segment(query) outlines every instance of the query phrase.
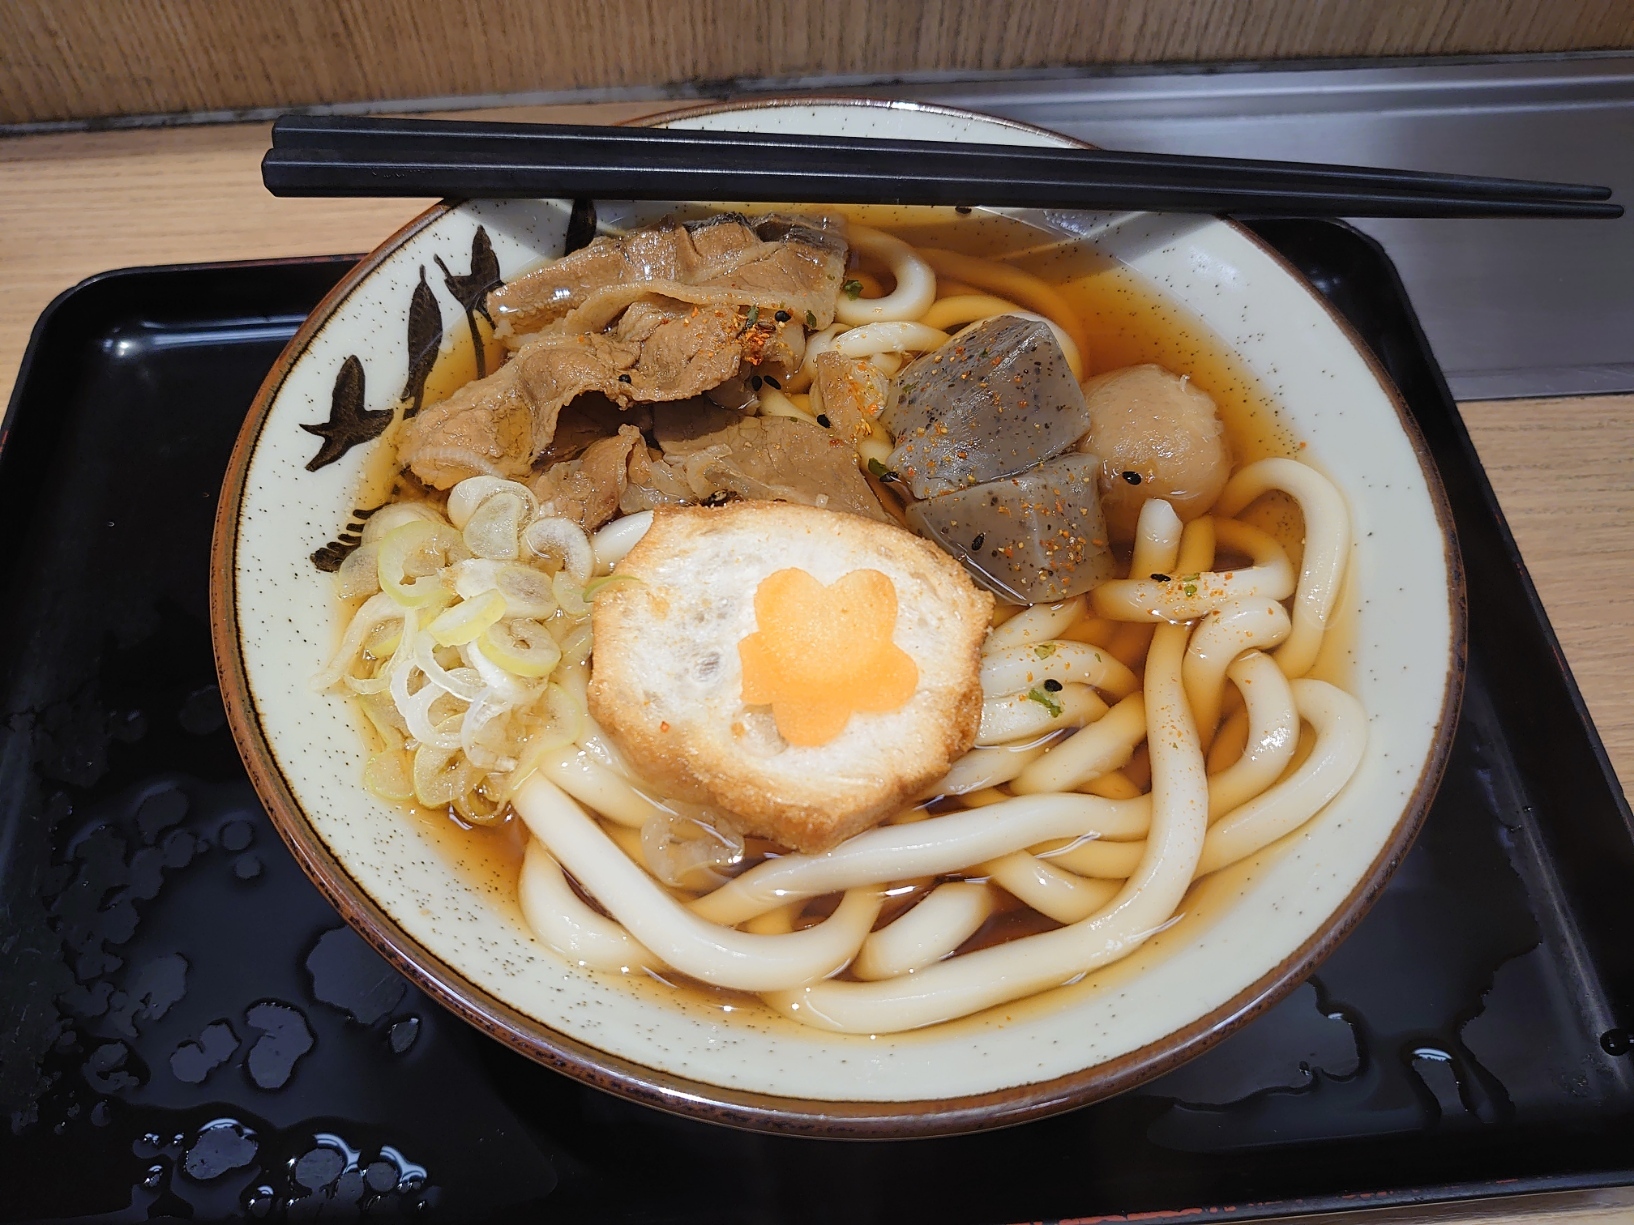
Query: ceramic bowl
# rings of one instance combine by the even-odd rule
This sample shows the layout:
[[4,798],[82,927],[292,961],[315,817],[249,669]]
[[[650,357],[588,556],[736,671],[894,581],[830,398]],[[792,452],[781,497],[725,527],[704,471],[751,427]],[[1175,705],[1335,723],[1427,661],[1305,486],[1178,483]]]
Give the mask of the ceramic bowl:
[[[1295,835],[1193,888],[1180,920],[1124,961],[1042,998],[916,1033],[850,1037],[809,1029],[762,1010],[677,999],[649,980],[583,971],[532,937],[515,903],[515,861],[442,819],[416,818],[375,799],[361,786],[365,744],[346,704],[307,685],[338,642],[340,613],[324,566],[356,539],[365,475],[386,462],[375,439],[407,402],[436,394],[451,365],[470,364],[479,286],[561,253],[571,205],[550,200],[442,203],[415,219],[359,264],[314,311],[269,374],[241,431],[221,499],[213,556],[213,626],[220,680],[233,730],[260,797],[299,861],[341,914],[423,990],[495,1038],[589,1083],[668,1110],[753,1128],[835,1136],[926,1135],[1005,1125],[1081,1104],[1162,1072],[1205,1049],[1298,984],[1360,918],[1410,844],[1432,796],[1450,743],[1462,676],[1462,590],[1450,519],[1431,463],[1394,390],[1349,327],[1278,256],[1242,227],[1212,219],[1144,214],[1031,213],[1020,217],[1059,251],[1091,248],[1179,307],[1188,327],[1212,330],[1275,401],[1278,418],[1349,499],[1356,537],[1341,613],[1348,626],[1350,686],[1370,714],[1367,756],[1345,791]],[[665,117],[673,125],[1066,146],[1069,139],[986,116],[903,104],[795,99],[697,110]],[[601,205],[603,221],[662,215],[662,207]]]

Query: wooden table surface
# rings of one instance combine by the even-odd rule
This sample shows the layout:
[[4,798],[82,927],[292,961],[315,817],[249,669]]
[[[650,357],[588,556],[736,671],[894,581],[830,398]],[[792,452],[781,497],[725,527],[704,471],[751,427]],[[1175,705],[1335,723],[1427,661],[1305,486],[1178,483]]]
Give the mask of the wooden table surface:
[[[8,399],[33,322],[56,294],[95,272],[129,266],[367,251],[430,201],[277,200],[260,185],[259,160],[269,141],[263,124],[20,137],[0,141],[0,401]],[[1461,410],[1625,789],[1634,793],[1634,602],[1623,594],[1634,590],[1634,394],[1573,399],[1464,403]],[[1391,1214],[1390,1220],[1603,1221],[1626,1219],[1628,1201],[1618,1194],[1595,1205],[1535,1204],[1516,1216],[1511,1204],[1470,1216]],[[655,110],[651,102],[512,110],[503,115],[573,122],[612,121]]]

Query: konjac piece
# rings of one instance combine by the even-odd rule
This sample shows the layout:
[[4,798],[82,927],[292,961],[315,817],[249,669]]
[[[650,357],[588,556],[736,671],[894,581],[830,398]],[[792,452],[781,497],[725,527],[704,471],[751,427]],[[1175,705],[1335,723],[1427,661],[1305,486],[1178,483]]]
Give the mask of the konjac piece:
[[897,443],[888,462],[918,498],[928,498],[1016,473],[1067,450],[1088,432],[1090,421],[1083,394],[1049,325],[1037,320],[1004,314],[969,327],[938,350],[919,359],[898,374],[893,397],[880,418]]
[[910,525],[961,561],[976,580],[1009,601],[1027,604],[1052,602],[1078,595],[1114,575],[1115,563],[1108,545],[1098,490],[1101,462],[1097,455],[1073,453],[1059,457],[1021,473],[912,504],[907,512]]

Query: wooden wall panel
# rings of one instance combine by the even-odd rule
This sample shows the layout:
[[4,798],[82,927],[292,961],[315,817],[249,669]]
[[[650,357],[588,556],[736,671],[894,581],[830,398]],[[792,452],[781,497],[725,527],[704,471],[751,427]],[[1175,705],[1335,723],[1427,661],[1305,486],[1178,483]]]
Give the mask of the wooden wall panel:
[[0,5],[0,123],[428,97],[720,82],[735,78],[998,70],[1095,64],[1556,51],[1634,47],[1634,4],[1629,0],[5,0]]

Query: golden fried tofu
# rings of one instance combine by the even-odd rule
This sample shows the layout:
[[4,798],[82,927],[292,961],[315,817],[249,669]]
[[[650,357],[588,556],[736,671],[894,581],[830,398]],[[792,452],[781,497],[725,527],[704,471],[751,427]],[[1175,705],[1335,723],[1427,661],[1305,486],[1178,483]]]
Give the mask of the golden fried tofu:
[[725,810],[748,832],[803,851],[824,850],[890,815],[970,748],[981,718],[979,654],[993,605],[947,554],[897,526],[826,509],[783,503],[743,501],[716,508],[659,508],[649,531],[614,571],[639,581],[611,585],[595,602],[590,710],[647,779],[672,795]]

